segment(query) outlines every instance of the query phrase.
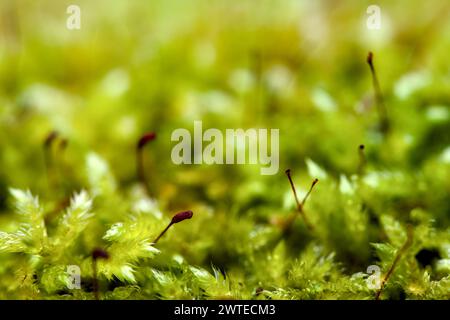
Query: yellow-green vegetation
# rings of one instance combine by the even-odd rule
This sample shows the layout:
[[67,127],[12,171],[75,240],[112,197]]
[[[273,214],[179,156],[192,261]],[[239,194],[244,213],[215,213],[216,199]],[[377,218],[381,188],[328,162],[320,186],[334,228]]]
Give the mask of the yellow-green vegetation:
[[[450,36],[449,3],[445,1],[378,1],[382,19],[379,31],[366,28],[367,8],[373,1],[224,0],[96,1],[8,0],[0,2],[0,299],[450,299]],[[274,175],[261,175],[259,165],[173,165],[171,133],[178,128],[191,129],[194,120],[203,120],[203,128],[275,128],[280,130],[280,171]],[[81,11],[81,29],[66,29],[67,6],[77,4]],[[73,288],[68,266],[80,267],[80,289]],[[372,287],[369,266],[380,267],[379,287]],[[291,186],[284,170],[290,169]],[[301,201],[312,187],[307,201]]]

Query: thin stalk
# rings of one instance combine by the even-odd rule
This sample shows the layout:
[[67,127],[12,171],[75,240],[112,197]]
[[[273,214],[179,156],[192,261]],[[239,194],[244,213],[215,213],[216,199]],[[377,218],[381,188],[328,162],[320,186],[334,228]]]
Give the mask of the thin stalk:
[[380,300],[381,294],[383,290],[386,283],[392,274],[394,270],[398,264],[401,258],[409,247],[410,247],[413,241],[413,230],[412,226],[409,225],[407,231],[407,239],[404,244],[399,250],[396,255],[393,262],[386,275],[383,279],[380,288],[377,292],[376,296],[376,300]]
[[143,135],[139,140],[136,147],[136,170],[138,181],[143,185],[146,190],[148,195],[151,195],[151,192],[149,183],[147,178],[145,174],[144,159],[144,148],[148,143],[156,138],[156,134],[154,132],[150,132]]
[[365,146],[362,144],[360,144],[358,149],[359,161],[358,168],[357,173],[358,171],[358,175],[362,175],[364,172],[366,165],[367,160],[366,159],[365,150]]
[[54,166],[53,147],[54,142],[58,138],[59,134],[57,131],[51,131],[46,137],[43,144],[44,156],[44,162],[47,178],[48,186],[50,190],[57,185],[56,184],[56,174]]
[[[319,179],[314,179],[309,190],[303,199],[301,203],[299,200],[297,194],[296,189],[294,184],[290,173],[290,169],[287,169],[285,172],[287,176],[291,186],[291,188],[293,192],[297,207],[297,211],[298,213],[302,218],[305,224],[309,230],[313,230],[313,226],[312,225],[307,218],[304,211],[304,206],[308,198],[314,187],[317,183]],[[294,214],[288,222],[287,226],[289,227],[293,222],[298,214]]]
[[389,131],[390,125],[387,112],[387,109],[384,102],[384,98],[380,87],[376,71],[373,62],[373,52],[368,52],[367,62],[369,65],[372,77],[373,87],[374,87],[376,104],[379,117],[380,128],[381,132],[385,134]]
[[189,210],[187,211],[180,212],[173,216],[173,217],[171,221],[165,229],[153,240],[153,244],[156,244],[164,234],[168,231],[171,226],[182,221],[187,219],[191,219],[193,215],[193,212]]
[[108,259],[109,255],[105,250],[97,248],[93,250],[92,254],[93,264],[93,287],[94,295],[96,300],[100,300],[99,290],[97,270],[97,260],[100,259]]

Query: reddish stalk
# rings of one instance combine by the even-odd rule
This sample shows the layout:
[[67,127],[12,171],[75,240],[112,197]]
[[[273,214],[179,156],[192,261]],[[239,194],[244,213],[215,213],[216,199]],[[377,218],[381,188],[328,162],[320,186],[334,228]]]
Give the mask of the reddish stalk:
[[[290,173],[292,171],[288,168],[285,172],[287,176],[291,186],[293,192],[297,207],[297,211],[300,215],[302,218],[305,224],[309,230],[313,230],[313,227],[307,218],[304,211],[304,206],[308,198],[314,187],[318,182],[318,179],[314,179],[309,190],[303,199],[301,203],[299,200],[297,194],[296,189],[294,184]],[[297,214],[290,220],[288,226],[292,225],[292,223],[295,218]]]
[[59,159],[58,169],[58,174],[60,181],[60,183],[66,190],[69,189],[69,178],[68,180],[69,170],[68,165],[66,157],[66,152],[65,152],[69,142],[67,138],[61,138],[58,145]]
[[54,165],[53,149],[53,145],[56,139],[58,138],[59,134],[57,131],[51,131],[46,137],[43,144],[44,152],[44,158],[45,168],[47,176],[48,185],[51,190],[56,184],[56,175]]
[[145,134],[138,140],[138,142],[136,148],[136,163],[137,177],[139,182],[144,186],[146,190],[149,195],[151,194],[150,190],[150,186],[148,182],[147,178],[145,174],[144,161],[144,154],[143,150],[146,145],[151,141],[152,141],[156,138],[156,134],[154,132],[150,132]]
[[100,259],[108,259],[109,255],[104,249],[95,248],[92,253],[93,265],[93,289],[96,301],[100,299],[99,292],[98,280],[97,271],[97,260]]
[[387,109],[384,102],[384,98],[381,90],[376,72],[373,62],[373,53],[369,51],[367,58],[367,62],[369,65],[372,77],[373,87],[374,87],[376,104],[379,117],[379,123],[381,132],[385,134],[389,131],[390,125],[387,112]]
[[182,221],[187,219],[191,219],[193,215],[193,212],[189,210],[187,211],[180,212],[173,216],[173,217],[171,221],[165,229],[157,236],[153,242],[153,244],[156,244],[163,235],[168,231],[171,226]]

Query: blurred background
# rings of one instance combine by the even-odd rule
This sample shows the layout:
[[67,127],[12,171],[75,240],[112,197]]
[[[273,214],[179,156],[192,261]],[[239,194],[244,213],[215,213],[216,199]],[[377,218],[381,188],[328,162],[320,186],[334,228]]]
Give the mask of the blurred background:
[[[291,167],[300,192],[306,191],[314,177],[330,181],[310,199],[317,211],[333,212],[333,199],[327,198],[327,190],[356,174],[360,160],[358,145],[365,144],[369,185],[385,183],[376,191],[367,191],[366,198],[379,212],[390,212],[399,217],[415,208],[427,209],[441,228],[447,228],[449,223],[450,161],[450,63],[450,4],[446,1],[376,1],[381,11],[381,29],[369,29],[367,8],[375,1],[249,1],[202,0],[180,1],[97,1],[1,0],[0,7],[0,209],[7,212],[7,187],[27,188],[44,199],[54,199],[85,187],[89,179],[85,170],[86,156],[93,151],[108,164],[120,190],[126,190],[136,183],[135,148],[139,137],[146,132],[156,132],[157,138],[145,148],[145,168],[154,196],[168,212],[201,204],[223,213],[241,215],[258,222],[267,222],[273,214],[292,210],[294,202],[283,170]],[[203,120],[203,128],[280,128],[280,170],[276,176],[260,176],[258,165],[173,165],[170,156],[174,143],[169,140],[173,130],[179,128],[193,129],[193,120]],[[372,79],[366,58],[369,51],[373,52],[375,66],[391,124],[389,134],[379,131]],[[59,167],[58,187],[51,187],[45,161],[45,140],[55,130],[61,140],[54,155]],[[66,27],[69,5],[78,5],[81,11],[81,29],[70,30]]]

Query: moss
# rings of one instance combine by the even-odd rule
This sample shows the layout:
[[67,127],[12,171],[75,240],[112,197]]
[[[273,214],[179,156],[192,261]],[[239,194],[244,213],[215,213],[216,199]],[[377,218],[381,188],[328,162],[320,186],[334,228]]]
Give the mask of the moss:
[[[63,21],[66,13],[49,0],[37,6],[31,1],[0,3],[0,12],[11,12],[0,33],[2,44],[0,71],[0,299],[377,299],[450,299],[450,181],[448,53],[450,49],[448,21],[439,16],[442,1],[432,0],[425,15],[408,1],[382,2],[382,14],[392,20],[379,32],[365,29],[359,22],[368,9],[362,1],[310,4],[306,1],[264,1],[258,6],[244,0],[238,7],[226,1],[191,0],[188,5],[175,0],[110,4],[106,11],[101,2],[82,2],[82,29],[75,31],[66,30]],[[194,120],[203,120],[203,128],[275,128],[280,130],[280,170],[276,175],[262,176],[257,165],[173,165],[171,133],[178,128],[191,128]],[[297,203],[284,171],[288,168],[298,197]],[[183,221],[173,220],[175,213],[193,211]],[[301,202],[315,178],[320,179],[305,202]],[[376,91],[372,86],[371,69],[376,70]],[[373,51],[371,66],[366,61],[368,51]],[[67,270],[79,270],[79,279]],[[380,102],[387,108],[379,115]]]

